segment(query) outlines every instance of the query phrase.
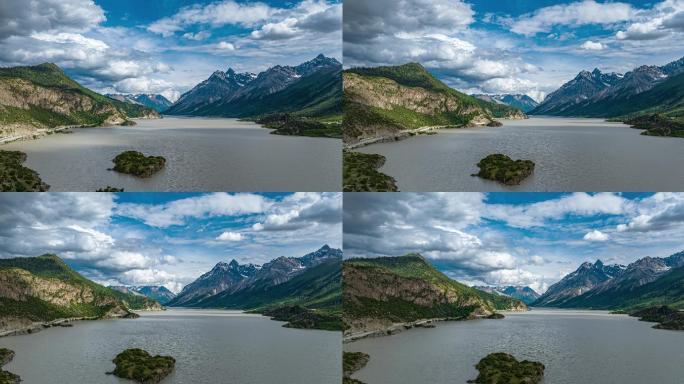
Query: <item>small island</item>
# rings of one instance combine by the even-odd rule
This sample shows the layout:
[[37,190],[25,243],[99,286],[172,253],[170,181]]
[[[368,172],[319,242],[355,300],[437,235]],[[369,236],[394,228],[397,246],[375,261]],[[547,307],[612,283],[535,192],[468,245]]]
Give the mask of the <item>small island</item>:
[[285,306],[264,310],[262,314],[269,317],[273,320],[288,322],[282,326],[289,328],[314,329],[336,331],[342,330],[342,323],[341,318],[338,314],[318,312],[297,305]]
[[656,307],[647,308],[630,313],[629,315],[633,317],[638,317],[640,321],[651,322],[659,323],[652,328],[671,330],[684,330],[684,312],[665,306]]
[[684,138],[684,122],[673,119],[657,114],[648,114],[625,119],[624,123],[638,129],[644,129],[642,135],[652,136],[673,137],[677,137]]
[[124,192],[124,190],[123,188],[119,188],[108,186],[106,187],[97,189],[96,192]]
[[127,349],[116,356],[113,361],[116,366],[115,370],[109,373],[121,378],[132,380],[142,384],[155,383],[159,383],[172,372],[175,366],[175,358],[168,356],[159,356],[161,355],[151,356],[147,351],[137,348]]
[[10,151],[0,150],[0,192],[43,192],[48,191],[50,186],[42,181],[37,172],[22,165],[26,160],[27,156],[24,152],[16,151]]
[[0,384],[17,384],[21,382],[20,376],[10,372],[5,371],[1,368],[11,362],[15,356],[15,352],[6,348],[0,348]]
[[492,154],[481,160],[477,165],[480,169],[479,173],[471,175],[480,177],[485,179],[492,180],[508,185],[519,185],[523,180],[531,175],[535,167],[535,163],[529,160],[514,160],[507,156],[502,154]]
[[370,355],[360,352],[343,352],[343,384],[364,384],[361,381],[351,378],[352,374],[366,366],[366,365],[370,359]]
[[145,178],[151,176],[162,169],[166,163],[166,158],[159,156],[145,156],[143,153],[135,151],[126,151],[114,157],[113,161],[115,164],[113,170],[122,173],[130,174],[138,177]]
[[486,125],[489,127],[500,127],[504,125],[500,122],[495,120],[493,120]]
[[484,384],[535,384],[540,383],[543,377],[545,368],[543,364],[526,360],[520,362],[510,354],[500,352],[498,353],[491,353],[481,360],[476,366],[479,372],[478,378],[468,381],[469,383]]
[[288,113],[276,113],[259,118],[255,122],[264,126],[275,130],[270,133],[274,134],[296,136],[324,137],[327,138],[342,138],[342,130],[340,122],[336,121],[328,122],[319,121],[315,119],[296,116]]
[[343,192],[394,192],[398,191],[395,179],[378,171],[385,161],[385,157],[378,154],[368,154],[351,151],[343,151]]

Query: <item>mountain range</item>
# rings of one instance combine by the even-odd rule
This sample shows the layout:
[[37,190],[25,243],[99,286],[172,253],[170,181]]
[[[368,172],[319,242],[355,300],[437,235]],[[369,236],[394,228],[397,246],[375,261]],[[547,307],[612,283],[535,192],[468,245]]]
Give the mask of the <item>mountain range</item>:
[[5,259],[0,259],[0,331],[10,331],[26,327],[31,330],[34,322],[48,322],[60,319],[73,318],[101,318],[132,317],[131,310],[157,310],[162,309],[158,302],[145,297],[121,292],[100,285],[84,277],[72,269],[56,255],[47,254],[42,256]]
[[343,105],[345,113],[344,126],[344,140],[346,144],[355,144],[363,141],[376,140],[387,140],[408,136],[407,130],[432,126],[452,126],[456,127],[494,124],[494,118],[522,118],[526,117],[520,110],[501,103],[496,103],[483,100],[456,91],[437,79],[421,65],[417,63],[409,63],[404,65],[367,68],[353,68],[343,71],[344,97]]
[[282,256],[262,265],[249,264],[241,265],[235,260],[217,263],[211,270],[183,288],[181,292],[166,305],[172,306],[216,308],[255,309],[286,305],[299,305],[309,308],[332,308],[340,304],[341,289],[340,282],[342,251],[325,245],[318,250],[300,257],[288,257]]
[[664,258],[654,257],[644,257],[626,266],[620,265],[605,265],[599,260],[594,263],[585,262],[575,271],[569,274],[548,289],[533,305],[540,306],[571,308],[618,309],[640,308],[649,306],[666,305],[677,308],[684,308],[684,252],[680,252]]
[[526,305],[519,300],[504,295],[488,293],[462,284],[448,277],[431,266],[429,262],[420,255],[416,253],[398,257],[360,258],[345,260],[343,264],[343,318],[347,332],[366,332],[385,329],[397,323],[408,323],[428,319],[465,319],[479,317],[494,317],[496,310],[527,310]]
[[500,287],[482,286],[474,286],[473,288],[490,293],[495,294],[508,296],[517,299],[521,301],[527,305],[529,305],[536,301],[541,295],[531,288],[527,286],[504,286]]
[[477,98],[491,103],[507,105],[520,110],[526,113],[528,113],[539,105],[539,103],[527,95],[521,94],[501,94],[497,95],[479,94],[473,94],[472,96]]
[[161,113],[170,107],[173,103],[162,95],[156,94],[106,94],[107,97],[123,102],[144,106],[155,110],[160,113]]
[[117,125],[127,123],[130,118],[159,118],[158,112],[144,106],[111,99],[85,88],[69,77],[55,64],[45,63],[35,66],[0,68],[0,137],[39,135],[41,129],[65,126],[88,126]]
[[143,296],[156,301],[163,305],[165,305],[174,298],[177,296],[165,287],[163,286],[109,286],[108,288],[124,293],[136,296]]
[[321,54],[313,59],[296,66],[285,66],[277,65],[257,74],[248,72],[238,73],[230,68],[226,71],[215,71],[209,78],[182,95],[165,113],[176,115],[239,117],[254,117],[277,113],[290,113],[301,116],[312,117],[323,117],[341,114],[342,79],[341,75],[342,65],[336,59],[327,57]]
[[684,57],[663,66],[644,65],[624,74],[601,72],[598,68],[591,71],[582,71],[573,79],[563,85],[557,90],[549,94],[540,105],[530,111],[530,114],[541,115],[594,117],[613,117],[649,113],[659,113],[669,117],[684,118]]

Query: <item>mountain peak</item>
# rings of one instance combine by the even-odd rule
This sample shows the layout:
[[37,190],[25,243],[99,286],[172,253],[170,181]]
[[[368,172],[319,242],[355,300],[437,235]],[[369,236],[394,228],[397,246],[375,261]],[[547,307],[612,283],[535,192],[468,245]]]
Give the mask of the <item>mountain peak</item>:
[[603,263],[600,259],[596,259],[598,260],[594,263],[594,267],[599,268],[599,269],[603,268],[604,264]]
[[239,267],[239,263],[234,259],[232,259],[230,263],[228,265],[233,268],[237,267],[238,265]]

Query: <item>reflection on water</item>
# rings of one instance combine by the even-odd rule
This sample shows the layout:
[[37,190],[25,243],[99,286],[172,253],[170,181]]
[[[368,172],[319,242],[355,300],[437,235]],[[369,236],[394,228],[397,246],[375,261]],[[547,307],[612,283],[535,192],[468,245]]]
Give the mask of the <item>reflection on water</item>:
[[[550,118],[531,118],[526,120],[503,121],[504,126],[443,130],[437,135],[419,136],[399,142],[376,144],[358,150],[368,153],[380,153],[388,158],[381,171],[396,178],[400,191],[654,191],[683,190],[684,183],[684,139],[641,136],[641,131],[620,123],[610,123],[597,119]],[[515,159],[528,159],[537,163],[534,174],[517,187],[510,187],[469,175],[477,172],[476,164],[483,158],[492,153],[503,153]]]
[[[16,142],[0,147],[4,150],[20,150],[27,153],[28,159],[25,165],[39,172],[42,179],[51,185],[51,191],[94,191],[109,185],[131,191],[330,191],[339,190],[341,183],[341,140],[331,139],[272,135],[269,130],[254,123],[228,119],[188,118],[167,117],[154,120],[137,120],[138,125],[131,127],[115,127],[75,129],[73,134],[56,134],[32,141]],[[112,159],[124,150],[137,150],[149,155],[162,155],[168,160],[165,169],[148,179],[141,179],[107,170],[113,166]]]

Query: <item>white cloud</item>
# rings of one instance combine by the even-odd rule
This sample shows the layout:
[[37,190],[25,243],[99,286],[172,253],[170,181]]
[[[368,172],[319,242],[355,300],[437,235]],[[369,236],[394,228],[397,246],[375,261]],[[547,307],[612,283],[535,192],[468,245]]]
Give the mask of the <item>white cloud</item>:
[[589,50],[602,50],[606,48],[606,47],[603,43],[599,42],[596,42],[589,40],[585,42],[580,46],[582,49]]
[[218,236],[217,236],[216,240],[223,241],[232,242],[239,241],[243,240],[243,236],[241,233],[229,231],[225,231]]
[[234,44],[228,42],[222,41],[217,45],[217,47],[218,49],[223,50],[234,51],[235,49],[235,48]]
[[211,36],[211,32],[207,31],[200,31],[196,33],[189,32],[184,34],[183,33],[183,37],[190,40],[201,41],[206,39],[210,37]]
[[592,230],[584,235],[583,239],[588,241],[603,242],[609,240],[609,235],[598,230]]
[[106,20],[104,10],[91,0],[3,0],[0,4],[0,40],[12,36],[25,36],[37,32],[45,32],[57,30],[76,32],[87,31]]
[[631,22],[626,29],[622,29],[616,33],[616,38],[620,40],[632,40],[636,41],[645,40],[653,40],[684,32],[684,1],[680,0],[666,0],[654,5],[652,9],[641,11]]

